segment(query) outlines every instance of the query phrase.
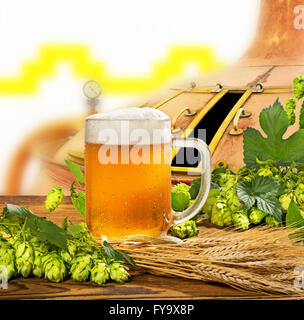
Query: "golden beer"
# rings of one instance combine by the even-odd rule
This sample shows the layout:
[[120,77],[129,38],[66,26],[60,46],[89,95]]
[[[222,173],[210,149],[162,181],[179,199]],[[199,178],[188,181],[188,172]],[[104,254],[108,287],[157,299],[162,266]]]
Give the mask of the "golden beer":
[[[152,236],[159,236],[161,232],[167,232],[171,221],[171,171],[170,164],[171,156],[169,144],[165,144],[142,146],[142,152],[145,153],[145,149],[149,149],[147,153],[150,155],[150,163],[146,163],[134,164],[130,156],[133,146],[118,146],[118,163],[101,164],[98,154],[101,146],[100,144],[86,143],[85,149],[86,155],[85,165],[86,179],[86,221],[89,229],[93,236],[99,238],[105,236],[110,239],[122,238],[129,235],[138,234],[142,234]],[[154,164],[153,158],[156,152],[161,160],[160,163]],[[123,153],[127,153],[124,158],[130,158],[129,164],[122,164]]]
[[[171,224],[176,224],[188,220],[199,212],[209,193],[211,174],[211,158],[209,148],[203,141],[193,138],[172,138],[170,118],[161,111],[151,108],[131,108],[118,110],[109,113],[97,114],[86,118],[85,125],[85,176],[86,198],[86,222],[92,235],[99,239],[106,238],[110,240],[121,239],[127,236],[136,235],[145,235],[155,237],[165,235]],[[200,192],[191,207],[180,213],[173,212],[171,208],[171,147],[186,147],[198,149],[202,160],[202,175]]]

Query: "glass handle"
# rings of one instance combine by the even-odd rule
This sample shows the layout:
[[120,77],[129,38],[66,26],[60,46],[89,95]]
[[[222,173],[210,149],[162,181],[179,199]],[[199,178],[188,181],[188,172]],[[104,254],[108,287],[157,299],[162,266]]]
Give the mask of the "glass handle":
[[200,154],[202,167],[201,168],[201,180],[200,189],[198,194],[195,200],[189,208],[182,212],[174,212],[175,218],[173,224],[178,224],[186,221],[192,218],[197,215],[206,201],[209,193],[211,181],[211,153],[207,144],[203,141],[199,139],[195,138],[173,138],[172,143],[172,147],[175,148],[183,147],[186,148],[194,148],[198,150]]

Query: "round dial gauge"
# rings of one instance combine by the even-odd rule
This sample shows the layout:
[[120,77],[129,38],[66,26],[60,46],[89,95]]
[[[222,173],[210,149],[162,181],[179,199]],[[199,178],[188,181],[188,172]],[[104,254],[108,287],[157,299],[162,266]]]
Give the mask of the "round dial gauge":
[[83,92],[86,97],[90,99],[94,99],[100,96],[101,92],[101,88],[98,82],[93,80],[88,80],[83,86]]

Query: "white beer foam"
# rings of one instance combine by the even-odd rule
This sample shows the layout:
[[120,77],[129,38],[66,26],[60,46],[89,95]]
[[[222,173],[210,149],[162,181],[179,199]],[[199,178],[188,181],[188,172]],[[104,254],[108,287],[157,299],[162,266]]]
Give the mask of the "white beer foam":
[[153,108],[124,108],[105,113],[95,114],[86,118],[85,125],[85,141],[90,143],[101,144],[120,145],[135,144],[146,145],[151,144],[168,143],[171,139],[171,122],[169,117],[161,111]]
[[163,112],[154,108],[139,108],[133,107],[135,108],[130,108],[116,109],[116,110],[104,113],[95,114],[86,118],[88,120],[143,120],[170,120],[170,118]]

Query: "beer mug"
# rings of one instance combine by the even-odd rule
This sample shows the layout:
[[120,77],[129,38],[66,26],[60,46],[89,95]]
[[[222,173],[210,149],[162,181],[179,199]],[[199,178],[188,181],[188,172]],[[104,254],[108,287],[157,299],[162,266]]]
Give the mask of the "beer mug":
[[[178,224],[192,218],[199,212],[206,200],[210,189],[211,171],[211,157],[209,148],[202,140],[193,138],[174,138],[171,134],[171,122],[169,117],[159,110],[152,108],[128,108],[106,113],[92,115],[85,120],[85,177],[86,199],[86,222],[91,233],[96,239],[103,239],[114,240],[136,235],[145,235],[155,237],[164,236],[172,224]],[[171,207],[171,165],[172,155],[171,148],[197,148],[201,158],[201,182],[199,194],[193,204],[183,212],[174,212]]]

